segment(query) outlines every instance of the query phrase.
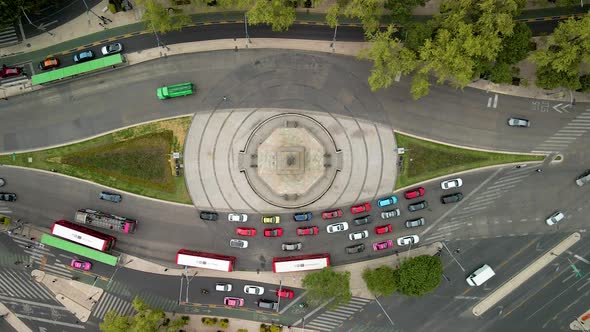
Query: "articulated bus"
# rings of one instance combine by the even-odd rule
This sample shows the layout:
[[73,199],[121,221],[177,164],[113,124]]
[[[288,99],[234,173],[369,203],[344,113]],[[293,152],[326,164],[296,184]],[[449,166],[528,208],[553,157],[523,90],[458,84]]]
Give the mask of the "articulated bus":
[[55,222],[51,230],[51,234],[70,241],[104,252],[110,251],[116,245],[116,238],[114,237],[64,220],[60,220]]
[[74,222],[91,226],[94,226],[126,233],[134,233],[136,229],[137,221],[135,220],[89,209],[79,209],[75,215]]
[[185,249],[180,249],[176,256],[176,264],[181,265],[222,271],[231,272],[233,269],[233,265],[237,257],[202,252],[192,251]]
[[313,254],[309,255],[294,256],[284,257],[277,257],[273,258],[273,273],[294,272],[307,271],[312,270],[316,270],[321,269],[325,267],[330,266],[330,254]]

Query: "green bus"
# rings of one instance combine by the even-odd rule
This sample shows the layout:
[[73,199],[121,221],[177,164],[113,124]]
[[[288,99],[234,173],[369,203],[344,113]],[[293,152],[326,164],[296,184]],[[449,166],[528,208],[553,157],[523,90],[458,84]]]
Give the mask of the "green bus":
[[177,84],[168,86],[164,86],[157,89],[157,97],[161,100],[183,96],[190,95],[194,93],[194,85],[190,81],[185,83]]
[[115,256],[96,250],[87,247],[47,234],[43,234],[41,239],[41,243],[88,258],[116,267],[119,257]]

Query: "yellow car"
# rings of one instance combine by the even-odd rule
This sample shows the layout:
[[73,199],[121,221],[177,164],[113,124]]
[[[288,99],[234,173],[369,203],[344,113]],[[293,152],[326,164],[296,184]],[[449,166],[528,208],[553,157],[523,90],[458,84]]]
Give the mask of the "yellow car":
[[263,216],[262,219],[262,223],[267,224],[276,224],[280,223],[280,216]]

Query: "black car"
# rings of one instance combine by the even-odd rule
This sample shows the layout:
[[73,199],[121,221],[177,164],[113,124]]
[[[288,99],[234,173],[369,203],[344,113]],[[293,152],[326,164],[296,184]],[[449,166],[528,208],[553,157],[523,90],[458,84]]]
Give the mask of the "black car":
[[372,216],[368,215],[366,216],[365,216],[357,218],[354,219],[353,222],[355,225],[362,225],[367,224],[372,222],[373,220]]
[[405,221],[405,227],[407,228],[411,228],[423,226],[425,224],[425,220],[423,217],[415,219]]
[[361,243],[355,245],[349,246],[345,248],[347,254],[353,254],[363,252],[365,249],[365,245]]
[[272,301],[274,300],[260,299],[258,302],[258,307],[261,308],[275,310],[279,309],[278,308],[278,302]]
[[419,202],[418,202],[408,205],[408,210],[411,212],[413,212],[428,208],[428,203],[425,201],[421,201]]
[[216,221],[218,218],[218,214],[215,212],[205,211],[201,211],[200,214],[200,219],[205,220],[212,221]]
[[0,192],[0,201],[10,201],[8,202],[16,201],[17,197],[16,194],[12,193],[6,193],[2,192],[1,194]]
[[442,204],[446,204],[458,202],[462,200],[463,198],[463,194],[459,192],[457,193],[455,193],[447,195],[441,197],[441,202]]

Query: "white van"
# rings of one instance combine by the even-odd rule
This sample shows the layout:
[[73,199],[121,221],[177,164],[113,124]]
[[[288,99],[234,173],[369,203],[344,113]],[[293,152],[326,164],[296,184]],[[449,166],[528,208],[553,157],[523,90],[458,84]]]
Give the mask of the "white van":
[[467,283],[471,286],[479,286],[481,285],[490,279],[495,275],[495,273],[490,266],[486,264],[481,267],[471,274],[466,280]]

